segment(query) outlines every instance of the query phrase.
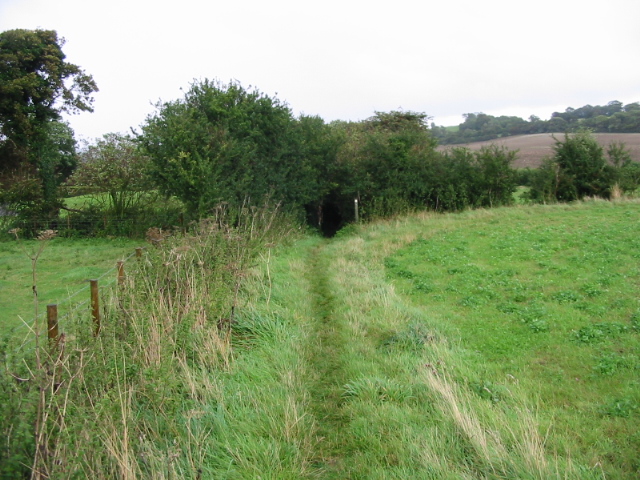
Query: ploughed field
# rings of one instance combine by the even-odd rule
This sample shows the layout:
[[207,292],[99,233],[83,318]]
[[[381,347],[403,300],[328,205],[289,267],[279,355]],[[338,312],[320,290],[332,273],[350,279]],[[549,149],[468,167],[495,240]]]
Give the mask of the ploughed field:
[[[542,134],[523,135],[500,138],[481,142],[476,142],[460,145],[449,145],[438,147],[442,150],[450,149],[456,147],[466,147],[474,150],[478,150],[482,147],[494,144],[499,146],[503,146],[512,150],[519,150],[518,156],[513,166],[516,168],[524,168],[528,167],[535,168],[539,166],[544,158],[553,155],[554,136],[558,139],[564,138],[564,133],[540,133]],[[640,133],[597,133],[593,135],[600,144],[606,149],[609,144],[613,142],[623,142],[631,152],[632,158],[636,161],[640,162]]]

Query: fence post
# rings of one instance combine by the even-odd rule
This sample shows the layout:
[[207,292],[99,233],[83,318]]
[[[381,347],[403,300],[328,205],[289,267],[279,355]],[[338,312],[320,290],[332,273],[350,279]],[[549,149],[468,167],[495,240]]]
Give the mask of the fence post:
[[118,261],[117,264],[117,277],[118,285],[123,285],[124,283],[125,278],[124,267],[124,261]]
[[58,340],[58,317],[57,304],[47,304],[47,317],[48,333],[48,337],[52,346],[57,346]]
[[92,317],[94,324],[94,336],[98,335],[100,331],[100,311],[99,306],[98,283],[97,279],[90,280],[91,303],[92,313]]
[[356,224],[359,223],[359,211],[358,198],[354,199],[355,221]]
[[142,256],[142,247],[136,247],[135,252],[136,250],[136,256],[139,260]]

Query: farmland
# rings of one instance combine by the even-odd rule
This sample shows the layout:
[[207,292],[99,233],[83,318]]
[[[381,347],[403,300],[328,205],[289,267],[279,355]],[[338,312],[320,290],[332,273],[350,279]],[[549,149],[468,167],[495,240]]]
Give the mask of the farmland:
[[[132,272],[114,314],[119,319],[101,334],[94,362],[102,373],[78,390],[92,392],[89,403],[69,390],[68,434],[59,436],[57,468],[79,469],[94,478],[112,478],[117,471],[158,478],[454,478],[623,479],[637,477],[640,470],[640,419],[639,244],[640,203],[628,200],[501,208],[449,214],[424,213],[346,228],[330,241],[313,235],[289,234],[289,244],[267,244],[245,273],[228,336],[217,321],[230,309],[216,310],[224,293],[219,283],[203,273],[219,271],[220,279],[227,278],[231,264],[217,252],[238,252],[207,235],[148,252],[140,279]],[[90,434],[92,425],[107,436],[80,450],[72,443]],[[206,257],[199,249],[199,241],[216,247]],[[158,274],[148,269],[158,262]],[[129,333],[116,328],[128,324]]]
[[[100,277],[106,272],[114,269],[116,262],[133,253],[136,246],[140,246],[140,242],[126,239],[74,239],[54,238],[47,247],[36,264],[39,312],[44,312],[48,303],[66,303],[60,314],[64,314],[73,303],[67,302],[68,298],[79,290],[84,289],[88,286],[88,280]],[[39,250],[39,243],[34,240],[21,241],[9,240],[0,243],[0,327],[7,330],[24,325],[23,321],[30,322],[33,315],[32,266],[30,258]],[[113,283],[115,273],[104,281]],[[86,295],[80,299],[86,300]]]
[[[554,134],[546,133],[539,134],[512,136],[488,141],[471,143],[463,145],[450,145],[437,147],[441,150],[445,150],[462,146],[467,147],[473,150],[477,150],[484,146],[493,145],[503,146],[509,149],[519,151],[517,158],[513,166],[515,168],[524,168],[529,167],[534,168],[539,166],[543,158],[553,154],[554,136],[558,139],[563,139],[565,134],[559,133]],[[593,136],[605,149],[611,142],[623,142],[631,152],[632,157],[635,161],[640,162],[640,133],[618,133],[612,134],[598,133],[594,133]]]

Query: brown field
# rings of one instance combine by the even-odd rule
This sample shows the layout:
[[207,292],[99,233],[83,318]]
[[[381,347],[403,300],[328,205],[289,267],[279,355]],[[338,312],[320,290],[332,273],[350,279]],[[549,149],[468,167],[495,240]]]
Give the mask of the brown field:
[[[510,149],[519,151],[517,158],[514,164],[514,168],[536,167],[540,165],[543,158],[553,154],[554,136],[558,139],[564,139],[564,133],[542,133],[544,134],[521,135],[462,145],[448,145],[439,147],[440,150],[445,150],[450,148],[463,146],[475,150],[479,149],[483,146],[487,146],[493,144],[500,146],[504,146]],[[640,162],[640,133],[615,133],[611,134],[601,133],[592,134],[605,149],[612,142],[623,142],[631,152],[632,158],[636,161]]]

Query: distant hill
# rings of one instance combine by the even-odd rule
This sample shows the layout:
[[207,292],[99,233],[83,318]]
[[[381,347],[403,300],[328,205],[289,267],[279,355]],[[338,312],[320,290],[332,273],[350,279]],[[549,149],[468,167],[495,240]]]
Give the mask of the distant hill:
[[[558,139],[564,139],[564,133],[543,133],[537,134],[512,136],[485,141],[458,145],[443,145],[437,148],[440,150],[445,150],[457,147],[466,147],[476,151],[483,146],[493,145],[504,146],[509,149],[514,150],[519,150],[518,158],[513,166],[516,168],[537,167],[541,164],[543,158],[553,154],[554,136]],[[623,142],[630,151],[632,156],[635,161],[640,162],[640,133],[597,133],[592,134],[605,149],[611,142]]]

